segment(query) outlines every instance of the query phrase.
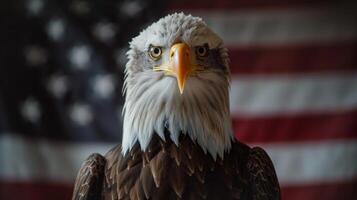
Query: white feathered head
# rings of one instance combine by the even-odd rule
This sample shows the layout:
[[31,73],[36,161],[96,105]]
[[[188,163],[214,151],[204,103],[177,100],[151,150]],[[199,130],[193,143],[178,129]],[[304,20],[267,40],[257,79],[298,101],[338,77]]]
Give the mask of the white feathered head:
[[130,150],[135,143],[139,141],[142,151],[146,149],[153,135],[157,134],[165,140],[164,132],[166,128],[169,132],[171,140],[179,146],[179,134],[186,134],[199,144],[205,152],[209,152],[215,159],[217,155],[223,157],[224,152],[230,148],[233,137],[229,109],[229,83],[230,77],[227,50],[223,46],[223,42],[200,18],[180,13],[176,13],[165,17],[150,26],[133,39],[130,45],[130,49],[127,54],[129,60],[126,66],[126,73],[124,89],[126,100],[124,106],[124,122],[122,148],[124,154]]

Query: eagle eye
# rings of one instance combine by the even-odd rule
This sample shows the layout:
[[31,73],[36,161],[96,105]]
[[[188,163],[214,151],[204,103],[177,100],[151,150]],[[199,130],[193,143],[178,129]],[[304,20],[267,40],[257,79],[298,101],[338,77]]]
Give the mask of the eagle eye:
[[149,55],[151,59],[155,60],[159,60],[161,58],[162,52],[162,47],[150,45],[148,52]]
[[197,56],[201,58],[206,57],[208,56],[209,48],[208,50],[208,45],[206,44],[202,46],[198,46],[195,48],[195,52]]

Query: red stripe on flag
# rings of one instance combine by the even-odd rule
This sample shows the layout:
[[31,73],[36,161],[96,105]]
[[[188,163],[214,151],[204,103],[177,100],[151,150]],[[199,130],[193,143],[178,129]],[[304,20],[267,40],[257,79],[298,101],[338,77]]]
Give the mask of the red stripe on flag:
[[355,195],[356,197],[357,180],[353,180],[348,182],[344,182],[322,183],[318,185],[311,185],[305,184],[301,186],[282,187],[282,199],[295,200],[316,200],[320,199],[327,200],[334,200],[338,199],[343,200],[352,200],[356,199]]
[[231,61],[231,70],[233,74],[268,74],[291,73],[321,72],[330,71],[344,71],[357,70],[357,42],[352,42],[350,43],[344,43],[320,45],[316,44],[312,45],[276,46],[277,47],[253,47],[231,48],[230,49],[229,53]]
[[357,117],[357,111],[348,112],[329,114],[312,114],[289,116],[279,116],[259,118],[233,118],[233,128],[236,136],[241,141],[249,143],[289,142],[306,141],[313,141],[329,139],[340,139],[357,138],[357,125],[356,121]]
[[[56,200],[71,199],[72,193],[73,185],[69,184],[63,184],[47,182],[19,182],[13,183],[0,181],[0,199],[13,200],[23,199],[30,200],[49,200],[47,199]],[[355,190],[357,187],[357,180],[346,182],[323,183],[318,185],[310,185],[306,184],[299,186],[282,186],[282,199],[297,200],[314,200],[319,199],[330,200],[341,199],[346,200],[350,200],[354,199],[355,194]]]
[[297,7],[316,6],[320,6],[321,4],[325,4],[330,1],[314,0],[316,1],[304,0],[291,0],[287,1],[281,0],[270,1],[262,0],[238,1],[232,0],[224,0],[216,1],[198,0],[194,1],[190,0],[177,0],[172,2],[168,5],[169,10],[216,10],[220,9],[225,10],[233,10],[256,9],[269,9]]
[[31,200],[49,200],[47,199],[56,200],[63,200],[67,199],[67,200],[71,199],[72,194],[73,186],[72,184],[65,184],[50,182],[10,182],[0,181],[0,199],[13,200],[18,200],[22,199]]

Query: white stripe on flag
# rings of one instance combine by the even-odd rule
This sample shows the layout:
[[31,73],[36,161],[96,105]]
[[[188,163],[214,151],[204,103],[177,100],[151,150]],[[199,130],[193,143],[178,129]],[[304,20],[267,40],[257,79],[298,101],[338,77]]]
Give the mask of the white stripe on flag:
[[356,6],[349,6],[343,7],[337,5],[329,7],[321,8],[292,9],[282,10],[284,9],[274,10],[222,11],[205,11],[195,10],[186,12],[196,16],[202,17],[206,22],[216,33],[222,37],[226,45],[230,46],[239,45],[273,45],[289,43],[325,42],[349,40],[357,38],[357,13],[353,8]]
[[76,174],[84,160],[92,153],[98,152],[104,155],[115,144],[101,143],[83,143],[51,142],[41,139],[31,139],[13,134],[0,134],[0,153],[1,157],[0,174],[0,179],[15,181],[16,180],[28,181],[33,180],[45,180],[65,182],[72,182],[75,180]]
[[[29,141],[22,137],[11,134],[2,134],[0,137],[0,148],[2,156],[2,162],[0,170],[0,179],[10,180],[14,181],[19,180],[47,180],[69,182],[73,182],[81,164],[91,153],[96,152],[105,153],[114,144],[98,143],[65,143],[51,142],[43,140],[33,140]],[[332,181],[349,179],[357,176],[357,140],[350,141],[334,141],[323,143],[304,143],[294,144],[290,143],[269,145],[264,144],[275,165],[281,184],[286,185]]]
[[314,142],[291,143],[269,144],[253,144],[263,147],[267,152],[273,161],[279,180],[280,184],[285,186],[292,185],[299,185],[312,183],[341,182],[357,178],[357,140],[330,140],[332,141]]
[[300,113],[327,112],[338,112],[357,108],[357,73],[329,73],[318,73],[314,74],[294,75],[237,75],[232,77],[230,100],[232,116],[237,117],[256,117],[274,115],[279,115]]

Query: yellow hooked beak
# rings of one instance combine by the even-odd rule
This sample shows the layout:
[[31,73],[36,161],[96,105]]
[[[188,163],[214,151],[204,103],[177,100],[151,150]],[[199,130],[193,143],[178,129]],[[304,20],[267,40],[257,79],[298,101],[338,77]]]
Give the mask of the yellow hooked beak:
[[190,53],[190,49],[188,45],[184,43],[175,43],[171,48],[169,54],[169,60],[168,64],[164,64],[160,66],[156,67],[154,67],[154,71],[165,71],[166,76],[167,75],[171,75],[175,77],[176,77],[179,89],[181,94],[182,94],[185,86],[185,83],[187,76],[191,75],[193,71],[193,66],[191,63]]
[[187,44],[183,43],[177,43],[172,46],[170,52],[170,60],[172,67],[173,71],[173,75],[175,75],[177,79],[178,86],[181,94],[182,94],[184,89],[185,83],[185,81],[188,75],[191,74],[192,66],[191,67],[190,53],[190,49]]

